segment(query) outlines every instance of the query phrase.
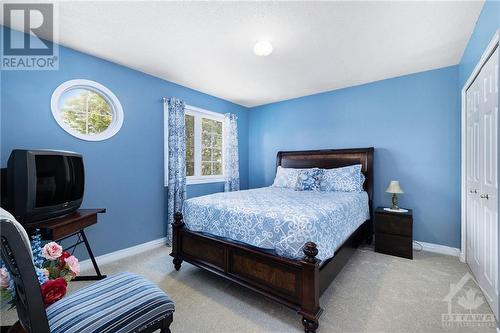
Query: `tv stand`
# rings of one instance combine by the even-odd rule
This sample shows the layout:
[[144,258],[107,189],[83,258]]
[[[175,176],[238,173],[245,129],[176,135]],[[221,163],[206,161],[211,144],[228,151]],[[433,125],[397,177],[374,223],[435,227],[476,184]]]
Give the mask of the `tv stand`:
[[106,277],[106,275],[101,274],[98,266],[85,233],[84,229],[92,225],[97,223],[97,215],[100,213],[105,213],[107,209],[78,209],[77,211],[63,216],[35,222],[23,224],[28,233],[32,234],[39,228],[43,240],[61,241],[77,235],[77,242],[63,250],[68,251],[73,251],[79,245],[83,243],[85,246],[97,275],[78,276],[74,278],[74,281],[100,280]]

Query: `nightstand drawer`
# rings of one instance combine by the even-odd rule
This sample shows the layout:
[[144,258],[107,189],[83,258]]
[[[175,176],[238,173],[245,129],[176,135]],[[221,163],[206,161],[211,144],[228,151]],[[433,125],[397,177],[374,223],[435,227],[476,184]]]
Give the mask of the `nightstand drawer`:
[[411,259],[413,258],[412,237],[406,237],[394,235],[385,234],[381,233],[375,233],[375,251],[378,252],[398,256]]
[[376,213],[375,230],[376,233],[381,233],[411,237],[412,235],[412,220],[411,216],[399,216],[391,214]]

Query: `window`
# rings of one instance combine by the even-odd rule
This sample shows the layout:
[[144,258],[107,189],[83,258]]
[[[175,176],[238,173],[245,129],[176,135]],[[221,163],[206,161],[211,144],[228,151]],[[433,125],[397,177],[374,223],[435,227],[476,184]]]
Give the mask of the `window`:
[[186,175],[188,184],[223,181],[223,115],[190,106],[186,106],[185,114],[186,142]]
[[123,122],[123,111],[120,103],[114,94],[108,89],[102,85],[96,82],[88,80],[70,80],[60,85],[53,93],[51,103],[52,113],[56,121],[65,131],[74,136],[81,139],[91,141],[98,141],[108,139],[117,133],[121,127]]
[[[224,126],[224,115],[187,105],[185,107],[185,131],[186,153],[186,178],[187,184],[195,184],[215,182],[220,182],[224,181],[224,158],[223,154],[224,148],[223,136]],[[168,108],[165,103],[164,111],[164,185],[168,187],[168,115],[167,117]]]
[[202,175],[205,176],[222,175],[222,122],[215,120],[202,117],[202,147],[201,145],[202,153]]

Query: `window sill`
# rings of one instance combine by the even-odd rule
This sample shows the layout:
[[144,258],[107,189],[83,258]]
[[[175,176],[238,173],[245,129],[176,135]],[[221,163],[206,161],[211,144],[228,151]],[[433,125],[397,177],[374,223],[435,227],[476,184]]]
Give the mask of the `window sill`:
[[224,177],[187,177],[186,182],[187,185],[197,184],[214,183],[225,182]]

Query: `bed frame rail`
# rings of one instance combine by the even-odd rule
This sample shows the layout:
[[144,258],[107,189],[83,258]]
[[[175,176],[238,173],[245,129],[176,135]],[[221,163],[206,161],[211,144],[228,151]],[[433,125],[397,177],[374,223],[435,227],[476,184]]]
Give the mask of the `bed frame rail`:
[[303,317],[303,323],[306,328],[306,332],[315,332],[318,326],[318,320],[322,311],[319,305],[319,298],[321,293],[320,282],[320,261],[316,257],[318,250],[315,243],[311,242],[306,243],[303,250],[305,257],[301,260],[292,260],[261,251],[250,246],[246,246],[195,232],[190,231],[184,227],[181,213],[176,213],[173,228],[173,246],[171,255],[174,263],[175,269],[179,270],[183,261],[185,261],[223,277],[267,297],[296,311]]
[[306,243],[303,248],[304,256],[302,260],[292,260],[274,255],[252,247],[191,231],[184,227],[182,213],[176,213],[173,228],[173,246],[171,254],[176,271],[180,269],[183,261],[188,262],[198,267],[202,268],[249,289],[288,307],[298,312],[302,317],[302,321],[306,333],[313,333],[317,330],[322,310],[319,305],[319,298],[328,287],[347,262],[361,242],[371,234],[371,224],[368,220],[354,232],[337,251],[334,257],[321,265],[321,261],[316,258],[318,251],[316,244],[312,242]]

